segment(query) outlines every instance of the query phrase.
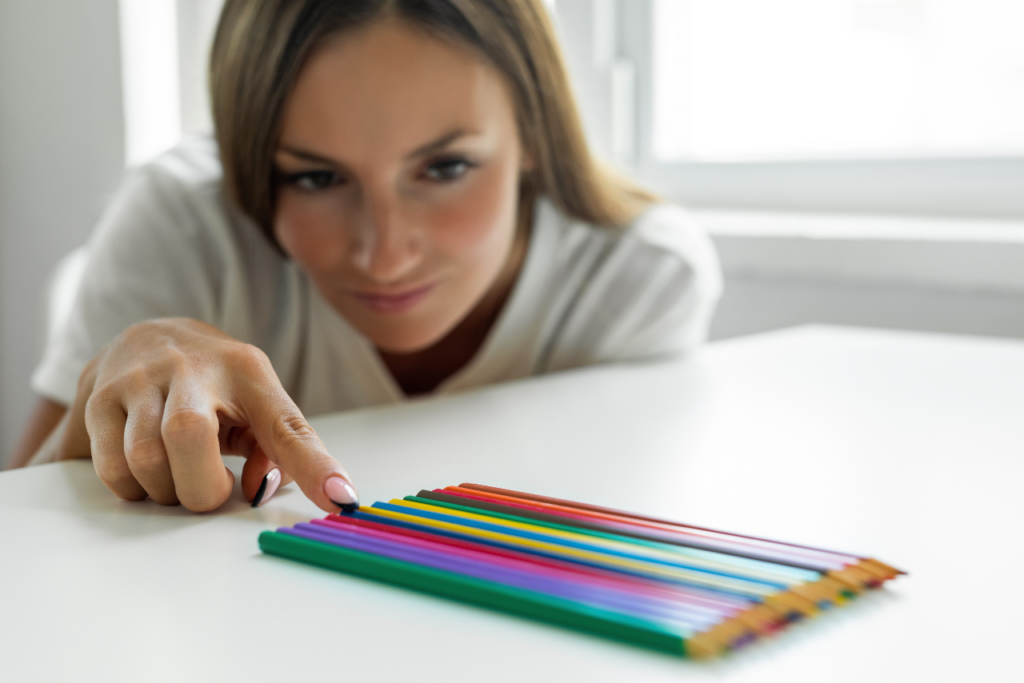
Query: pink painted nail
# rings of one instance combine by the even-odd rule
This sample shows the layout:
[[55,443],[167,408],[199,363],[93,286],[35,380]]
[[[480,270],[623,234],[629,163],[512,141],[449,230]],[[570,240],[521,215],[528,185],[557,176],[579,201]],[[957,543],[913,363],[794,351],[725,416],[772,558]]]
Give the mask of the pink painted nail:
[[268,501],[276,491],[280,485],[281,481],[281,472],[279,468],[275,468],[264,477],[258,490],[252,501],[252,507],[256,507]]
[[358,496],[356,492],[349,483],[340,477],[335,476],[328,479],[324,485],[324,491],[328,498],[344,512],[353,512],[357,510],[359,506]]

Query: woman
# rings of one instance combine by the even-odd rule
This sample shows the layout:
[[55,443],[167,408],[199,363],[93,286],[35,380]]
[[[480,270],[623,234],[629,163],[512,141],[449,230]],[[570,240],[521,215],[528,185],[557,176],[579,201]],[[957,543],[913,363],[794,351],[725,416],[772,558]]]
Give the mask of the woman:
[[216,141],[192,141],[162,156],[130,177],[94,234],[73,314],[33,377],[42,399],[20,455],[37,461],[91,456],[100,479],[118,496],[211,511],[228,499],[234,481],[220,454],[243,454],[242,493],[257,506],[291,478],[325,511],[358,504],[353,485],[302,416],[397,401],[411,395],[447,392],[594,363],[633,360],[686,350],[702,341],[721,284],[710,242],[677,208],[655,205],[652,197],[599,168],[588,152],[549,20],[539,0],[227,0],[210,59]]

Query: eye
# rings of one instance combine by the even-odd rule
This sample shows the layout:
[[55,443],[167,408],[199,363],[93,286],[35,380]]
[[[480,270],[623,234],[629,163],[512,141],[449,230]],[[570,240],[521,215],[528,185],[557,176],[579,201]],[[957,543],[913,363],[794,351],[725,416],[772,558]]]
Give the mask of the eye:
[[301,190],[309,192],[313,192],[325,189],[341,182],[341,178],[335,173],[331,171],[319,170],[289,174],[284,177],[284,183],[294,186]]
[[463,176],[467,171],[476,165],[463,158],[459,157],[452,157],[438,160],[432,163],[425,169],[424,174],[429,179],[442,182],[446,182],[455,180]]

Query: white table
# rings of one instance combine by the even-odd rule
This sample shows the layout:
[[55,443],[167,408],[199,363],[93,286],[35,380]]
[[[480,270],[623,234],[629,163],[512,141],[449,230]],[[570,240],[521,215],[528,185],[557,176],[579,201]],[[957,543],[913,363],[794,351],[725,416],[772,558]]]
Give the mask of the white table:
[[51,465],[0,474],[0,681],[446,680],[773,681],[1021,681],[1024,601],[1019,572],[1024,563],[1024,344],[989,339],[812,327],[717,343],[689,361],[663,365],[590,369],[442,399],[320,418],[314,424],[332,452],[348,466],[366,503],[414,493],[423,488],[472,481],[606,504],[726,529],[874,555],[912,572],[883,591],[719,662],[696,663],[259,554],[258,532],[322,515],[295,490],[283,490],[265,507],[253,511],[239,497],[212,515],[117,500],[100,485],[87,461]]

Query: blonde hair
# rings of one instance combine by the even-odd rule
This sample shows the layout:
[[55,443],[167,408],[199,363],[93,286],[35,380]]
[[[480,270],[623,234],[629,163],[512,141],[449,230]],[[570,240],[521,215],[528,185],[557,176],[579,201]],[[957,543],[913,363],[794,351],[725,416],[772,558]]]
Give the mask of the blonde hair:
[[273,159],[279,136],[285,102],[307,57],[329,36],[368,25],[392,14],[469,48],[495,67],[511,85],[523,148],[533,161],[533,169],[523,176],[521,196],[531,202],[538,193],[545,195],[567,216],[607,227],[626,225],[655,199],[594,159],[587,145],[563,61],[548,13],[540,0],[226,0],[220,19],[211,55],[210,82],[213,117],[224,173],[224,187],[229,197],[264,230],[275,244],[272,225],[275,193]]

